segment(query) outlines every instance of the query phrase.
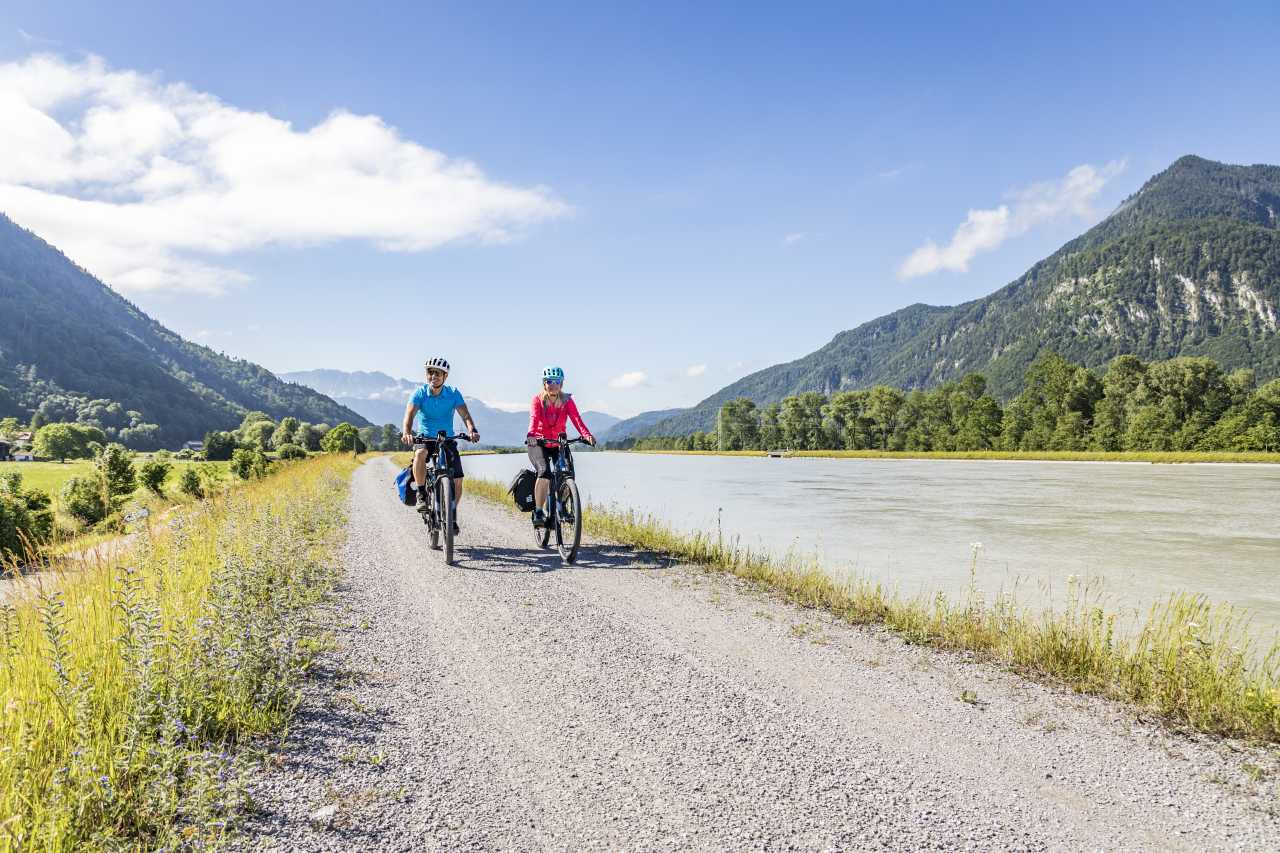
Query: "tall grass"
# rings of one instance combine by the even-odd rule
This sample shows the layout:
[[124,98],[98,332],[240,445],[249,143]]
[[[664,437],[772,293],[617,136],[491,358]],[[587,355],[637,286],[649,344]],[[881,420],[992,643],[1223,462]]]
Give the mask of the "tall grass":
[[[1070,580],[1066,605],[1057,609],[1030,610],[1006,595],[989,601],[973,582],[964,594],[953,599],[941,594],[908,598],[869,579],[854,576],[842,581],[816,566],[796,560],[780,560],[711,534],[684,534],[649,516],[591,506],[584,515],[586,533],[737,576],[798,606],[825,610],[853,624],[883,624],[909,642],[970,652],[1028,675],[1084,692],[1131,703],[1173,723],[1215,734],[1280,744],[1280,638],[1262,643],[1251,630],[1247,614],[1228,605],[1213,605],[1202,596],[1178,593],[1154,605],[1138,625],[1120,625],[1116,614],[1107,609],[1099,591]],[[467,492],[512,507],[504,484],[469,478]]]
[[341,533],[350,458],[326,457],[287,467],[280,473],[183,512],[132,551],[64,578],[56,590],[2,606],[0,621],[0,850],[56,850],[202,847],[221,841],[243,800],[236,748],[254,737],[281,728],[296,702],[296,682],[317,648],[304,614],[331,587],[336,571],[332,551]]

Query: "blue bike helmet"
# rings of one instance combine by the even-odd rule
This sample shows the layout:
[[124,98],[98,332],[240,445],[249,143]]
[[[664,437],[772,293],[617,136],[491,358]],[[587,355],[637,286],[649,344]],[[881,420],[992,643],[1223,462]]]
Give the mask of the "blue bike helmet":
[[546,366],[542,372],[542,377],[543,381],[554,381],[563,383],[564,377],[564,370],[558,366]]

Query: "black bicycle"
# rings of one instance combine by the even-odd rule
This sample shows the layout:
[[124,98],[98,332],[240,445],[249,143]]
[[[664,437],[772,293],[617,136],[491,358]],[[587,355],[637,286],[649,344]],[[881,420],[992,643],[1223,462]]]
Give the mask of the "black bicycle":
[[453,564],[456,503],[452,478],[448,475],[449,469],[447,447],[454,446],[456,453],[456,439],[471,440],[468,436],[461,434],[450,436],[441,430],[434,439],[425,435],[415,435],[413,439],[414,450],[436,444],[435,456],[428,456],[426,461],[427,497],[419,510],[429,531],[431,549],[440,549],[442,537],[445,563]]
[[[577,443],[588,444],[584,438],[569,439],[563,432],[558,441],[560,450],[554,463],[549,469],[550,480],[549,505],[546,509],[546,522],[542,528],[534,528],[535,542],[542,548],[548,548],[553,532],[557,548],[565,564],[572,564],[576,559],[580,545],[583,520],[582,506],[578,488],[575,481],[574,467],[570,445]],[[537,439],[538,447],[547,447],[546,440]]]

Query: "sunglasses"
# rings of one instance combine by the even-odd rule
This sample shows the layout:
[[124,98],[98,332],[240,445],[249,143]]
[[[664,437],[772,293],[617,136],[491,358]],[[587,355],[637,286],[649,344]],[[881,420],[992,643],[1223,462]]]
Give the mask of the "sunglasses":
[[551,380],[544,380],[544,385],[555,386],[562,386],[562,380]]
[[428,377],[434,377],[438,376],[443,377],[447,375],[443,371],[436,369],[431,369],[427,371]]

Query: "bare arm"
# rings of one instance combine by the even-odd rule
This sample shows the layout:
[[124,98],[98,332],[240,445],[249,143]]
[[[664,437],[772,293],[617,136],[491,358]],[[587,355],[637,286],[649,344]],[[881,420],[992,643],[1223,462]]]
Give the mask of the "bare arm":
[[471,435],[471,440],[474,442],[479,440],[479,433],[467,407],[465,403],[456,407],[456,412],[461,416]]
[[414,417],[416,416],[418,409],[411,400],[407,405],[403,421],[401,438],[402,442],[407,445],[412,443],[412,429]]

